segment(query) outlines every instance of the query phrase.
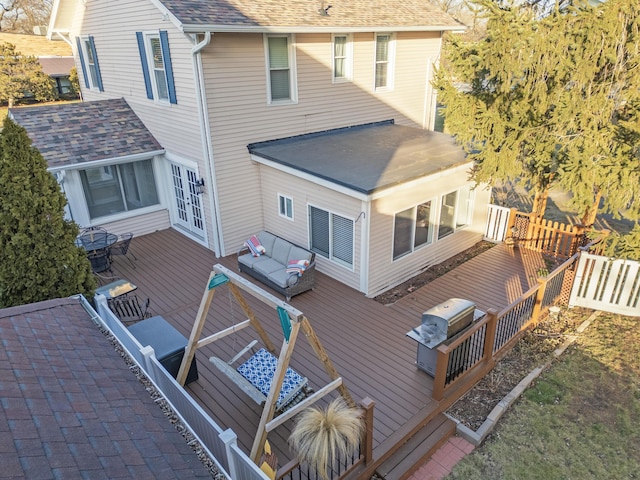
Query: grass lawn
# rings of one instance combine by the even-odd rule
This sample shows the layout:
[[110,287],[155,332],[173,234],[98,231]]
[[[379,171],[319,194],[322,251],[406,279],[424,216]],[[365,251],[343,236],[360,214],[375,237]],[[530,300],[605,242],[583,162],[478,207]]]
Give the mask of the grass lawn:
[[609,479],[640,478],[640,317],[633,318],[601,313],[570,349],[526,391],[503,418],[491,436],[471,454],[464,458],[447,478],[452,479]]

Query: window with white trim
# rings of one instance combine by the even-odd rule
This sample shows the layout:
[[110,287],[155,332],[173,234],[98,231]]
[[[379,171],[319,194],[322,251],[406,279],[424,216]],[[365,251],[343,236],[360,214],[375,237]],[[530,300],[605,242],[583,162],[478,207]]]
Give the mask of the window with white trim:
[[432,243],[434,235],[434,224],[433,220],[435,212],[432,207],[433,201],[430,200],[402,211],[395,214],[394,220],[393,255],[394,260],[412,252],[417,248]]
[[470,187],[468,186],[449,193],[442,197],[438,230],[438,240],[453,233],[463,227],[469,225],[472,209],[472,203],[473,193]]
[[313,206],[309,206],[309,227],[310,249],[318,254],[323,256],[337,263],[350,268],[353,268],[354,242],[354,221],[336,214]]
[[394,48],[393,35],[389,33],[385,34],[376,34],[375,39],[376,44],[375,55],[375,90],[390,90],[393,86],[393,50]]
[[353,62],[352,49],[352,38],[350,34],[342,35],[335,34],[333,37],[333,82],[337,83],[349,81],[352,79],[352,66]]
[[295,56],[292,39],[291,35],[266,35],[264,37],[267,73],[267,80],[268,100],[270,104],[283,103],[292,103],[297,101],[297,87],[295,65]]
[[135,162],[91,168],[79,171],[89,215],[92,220],[101,217],[130,211],[158,204],[159,200],[154,175],[152,160],[148,159]]
[[104,91],[101,76],[97,55],[94,38],[93,36],[89,36],[85,37],[76,37],[77,45],[82,71],[84,82],[87,89],[95,89],[100,91]]
[[292,220],[294,219],[293,212],[293,198],[280,194],[278,194],[279,211],[279,215],[288,219]]
[[176,104],[177,102],[169,45],[168,36],[167,31],[160,31],[150,33],[136,32],[137,39],[144,79],[147,98],[169,103]]

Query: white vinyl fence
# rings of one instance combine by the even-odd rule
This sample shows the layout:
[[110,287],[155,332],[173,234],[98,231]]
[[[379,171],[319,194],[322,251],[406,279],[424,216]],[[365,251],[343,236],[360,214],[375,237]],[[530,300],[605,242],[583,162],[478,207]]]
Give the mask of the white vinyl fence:
[[490,204],[488,211],[487,220],[485,228],[484,240],[492,242],[503,242],[507,236],[507,232],[511,208],[508,208]]
[[91,315],[94,321],[113,333],[127,352],[144,372],[157,389],[167,401],[183,423],[198,440],[223,473],[231,480],[270,480],[237,445],[237,437],[233,430],[220,428],[203,409],[167,371],[156,358],[153,349],[149,346],[143,346],[130,334],[128,330],[110,310],[104,296],[98,294],[95,298],[96,310],[81,296],[84,307]]
[[613,259],[597,255],[582,252],[579,259],[575,277],[569,301],[569,307],[578,306],[625,315],[640,316],[640,262],[629,260]]

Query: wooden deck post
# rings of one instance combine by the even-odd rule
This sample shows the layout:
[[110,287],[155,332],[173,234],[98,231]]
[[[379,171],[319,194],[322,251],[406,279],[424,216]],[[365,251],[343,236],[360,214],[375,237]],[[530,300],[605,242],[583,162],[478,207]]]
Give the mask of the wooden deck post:
[[495,343],[495,338],[497,329],[498,313],[495,309],[488,309],[487,313],[488,319],[485,335],[484,344],[483,354],[483,358],[485,362],[489,362],[493,357],[493,351]]
[[540,317],[542,310],[542,304],[548,280],[545,278],[537,278],[538,285],[538,289],[536,293],[536,297],[534,307],[532,313],[531,320],[534,327],[540,321]]
[[439,402],[444,396],[445,390],[446,376],[449,359],[449,351],[445,345],[440,345],[436,351],[437,358],[436,359],[436,369],[434,377],[433,390],[432,397]]
[[364,410],[365,434],[363,449],[364,464],[369,465],[373,460],[373,451],[374,415],[374,408],[375,402],[367,396],[360,402]]

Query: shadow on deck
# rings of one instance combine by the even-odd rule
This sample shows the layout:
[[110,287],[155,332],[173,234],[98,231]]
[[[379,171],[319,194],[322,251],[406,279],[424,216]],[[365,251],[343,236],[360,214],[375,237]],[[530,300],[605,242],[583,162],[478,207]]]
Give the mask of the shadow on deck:
[[[450,405],[456,398],[445,398],[441,403],[432,399],[433,379],[415,366],[416,345],[405,333],[419,325],[422,312],[452,297],[470,299],[482,310],[504,308],[537,282],[536,272],[545,264],[539,254],[497,245],[390,306],[385,306],[318,272],[315,290],[294,297],[289,303],[305,314],[355,401],[368,397],[375,402],[374,431],[374,458],[380,458],[390,446],[403,438],[418,425],[422,424]],[[138,297],[151,298],[151,310],[154,315],[161,315],[188,338],[212,267],[217,262],[237,272],[237,257],[216,258],[212,252],[174,230],[170,229],[135,238],[130,246],[137,258],[135,270],[124,258],[118,257],[113,264],[114,274],[138,285]],[[211,355],[228,360],[257,336],[249,328],[201,348],[196,353],[200,379],[188,385],[187,390],[220,426],[233,429],[238,437],[238,443],[246,452],[250,451],[263,410],[207,360]],[[202,335],[206,336],[245,320],[243,312],[224,288],[217,289]],[[314,389],[324,385],[330,380],[305,338],[301,336],[296,344],[290,365],[307,378]],[[275,310],[247,295],[248,303],[276,344],[282,342],[282,334]],[[293,419],[269,433],[269,439],[282,464],[293,457],[286,445]]]

